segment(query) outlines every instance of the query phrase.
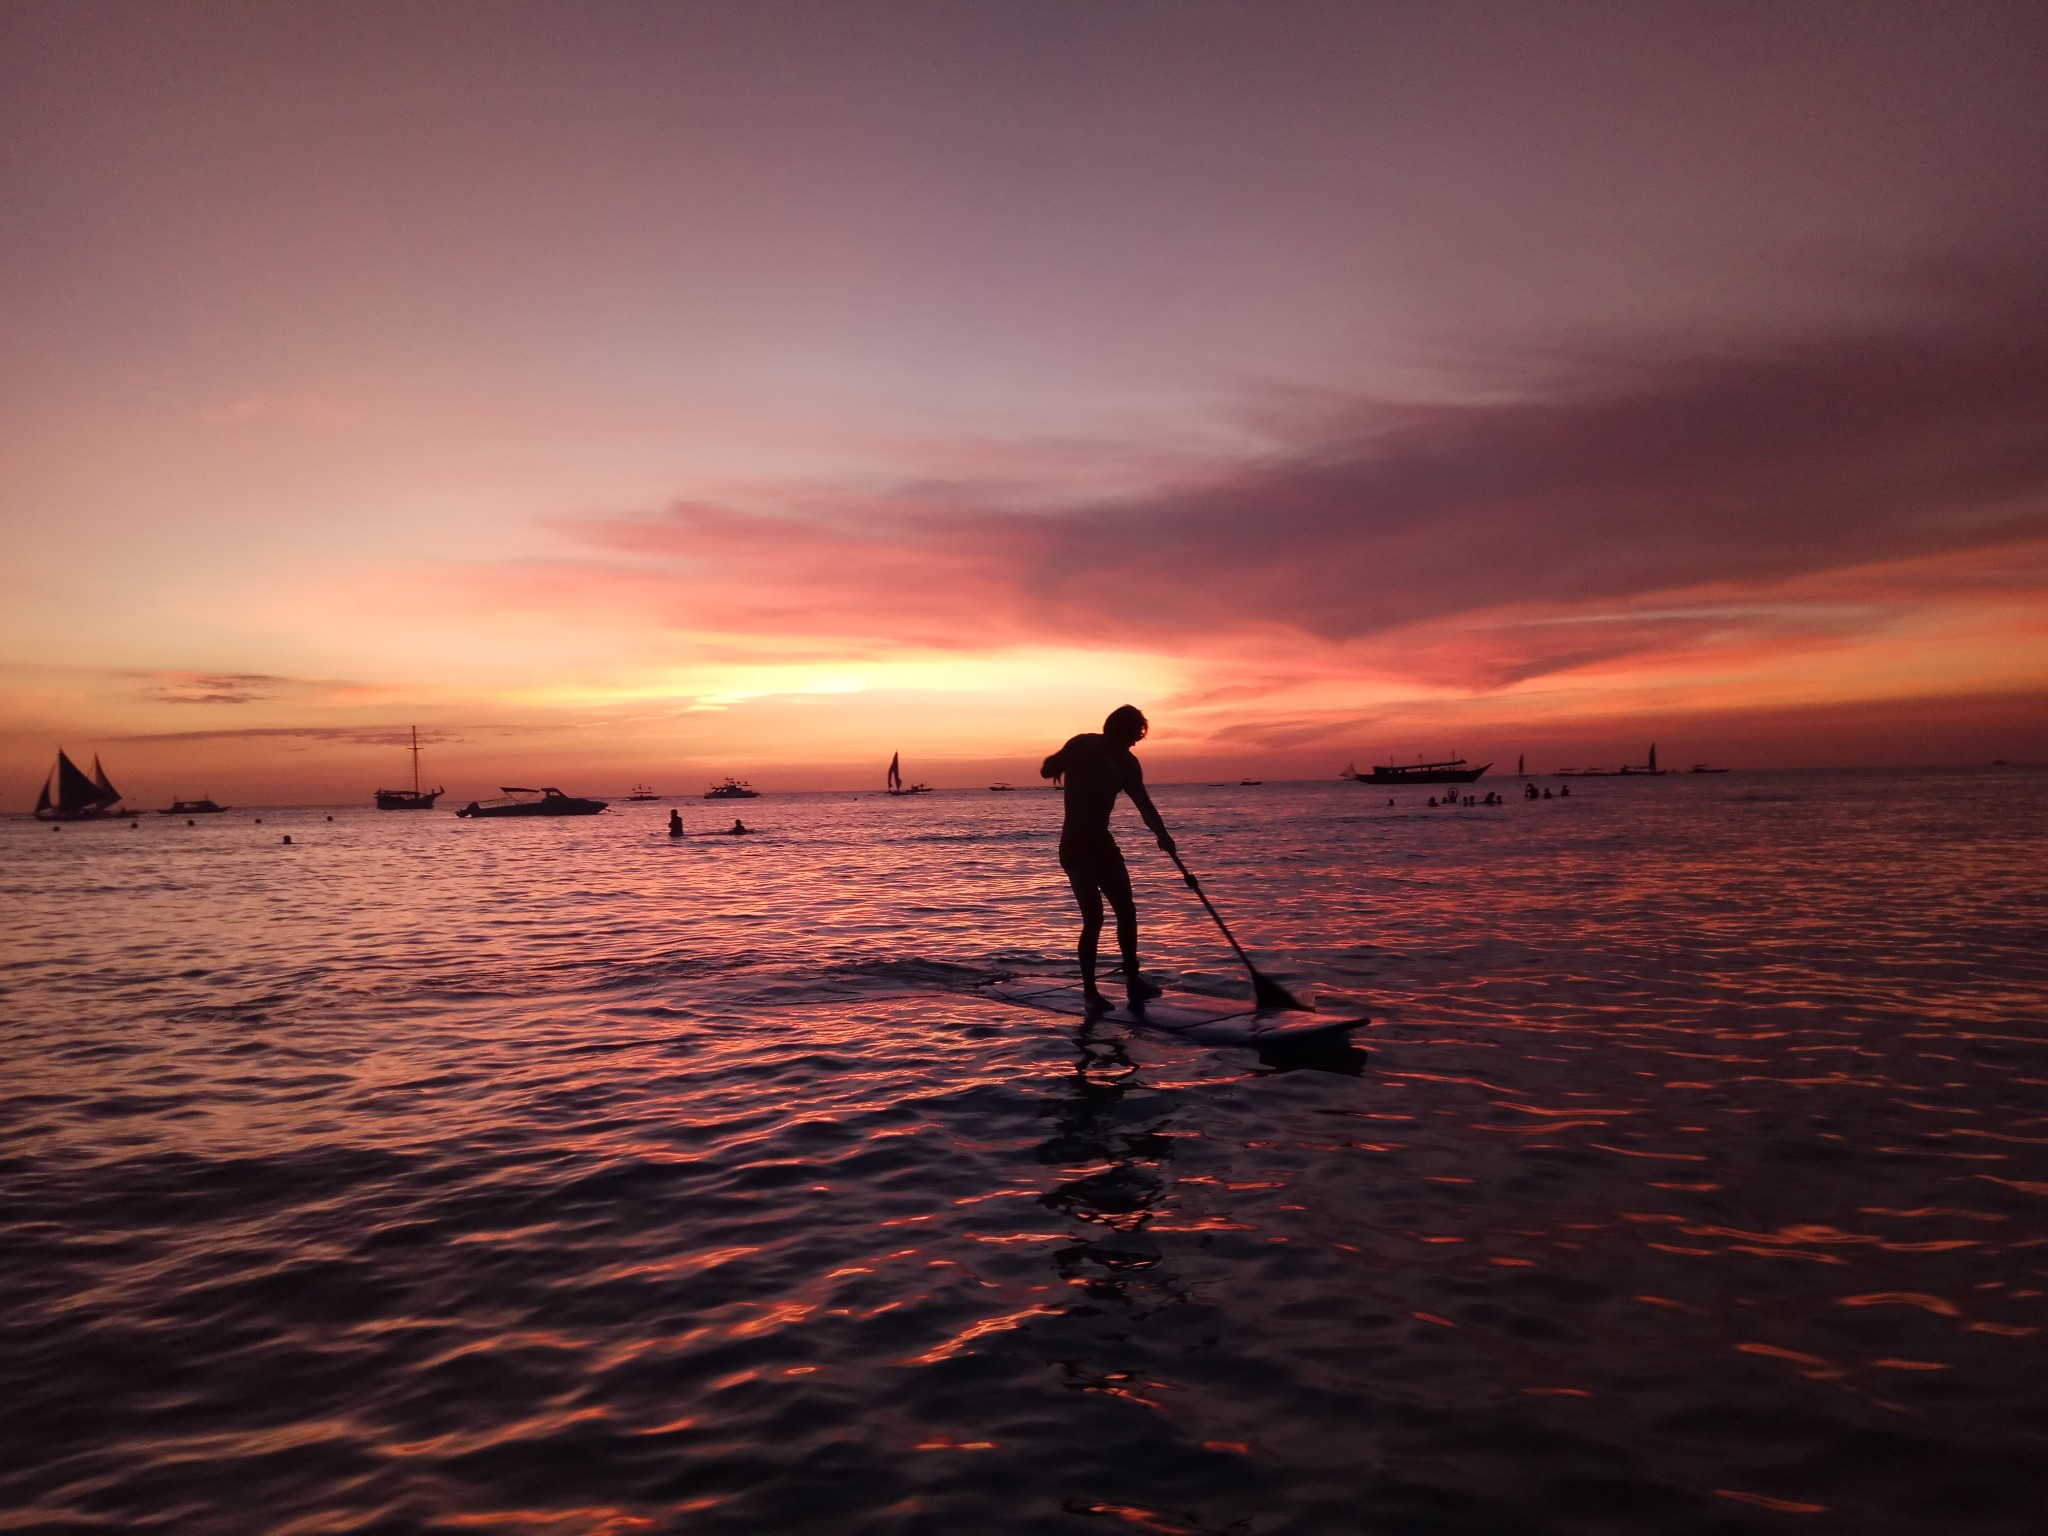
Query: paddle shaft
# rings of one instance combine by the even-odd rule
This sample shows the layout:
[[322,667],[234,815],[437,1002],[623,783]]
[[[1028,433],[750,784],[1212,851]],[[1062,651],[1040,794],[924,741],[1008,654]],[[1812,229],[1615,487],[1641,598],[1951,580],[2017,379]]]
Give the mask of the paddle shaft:
[[1255,969],[1247,954],[1231,934],[1226,924],[1176,850],[1169,854],[1188,887],[1192,890],[1216,924],[1220,932],[1248,969]]
[[1260,972],[1231,933],[1224,921],[1176,850],[1169,850],[1169,855],[1188,886],[1195,894],[1247,971],[1252,981],[1256,998],[1263,1004],[1304,1011],[1311,1011],[1285,988]]

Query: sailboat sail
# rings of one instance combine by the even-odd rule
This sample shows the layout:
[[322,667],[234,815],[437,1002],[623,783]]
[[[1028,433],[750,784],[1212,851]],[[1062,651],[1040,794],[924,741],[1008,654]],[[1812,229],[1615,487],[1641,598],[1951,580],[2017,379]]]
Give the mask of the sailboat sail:
[[113,815],[121,796],[107,778],[99,759],[95,755],[92,776],[87,776],[60,747],[55,764],[40,790],[34,815],[43,820],[95,819]]
[[1657,771],[1657,758],[1656,747],[1653,742],[1649,748],[1647,763],[1647,768],[1653,772]]
[[58,809],[68,813],[83,811],[103,803],[99,787],[73,764],[66,754],[60,748],[56,770],[58,792],[56,802]]
[[1525,755],[1518,753],[1517,766],[1517,777],[1525,776]]
[[899,754],[892,753],[892,757],[888,770],[887,780],[888,788],[893,789],[900,789],[902,785],[902,780],[900,772]]

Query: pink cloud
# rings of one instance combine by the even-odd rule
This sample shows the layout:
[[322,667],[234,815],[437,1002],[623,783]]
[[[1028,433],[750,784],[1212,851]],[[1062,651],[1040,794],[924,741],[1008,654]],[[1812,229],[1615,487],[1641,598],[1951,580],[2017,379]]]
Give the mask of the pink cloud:
[[[1492,405],[1355,406],[1343,430],[1331,429],[1328,401],[1312,402],[1321,436],[1261,460],[1133,496],[1021,511],[968,482],[922,483],[888,495],[811,496],[788,512],[683,502],[658,515],[572,524],[578,555],[460,572],[482,606],[631,615],[668,629],[837,654],[910,646],[978,650],[1032,642],[1153,648],[1184,654],[1304,645],[1364,674],[1479,690],[1652,654],[1825,645],[1882,627],[1896,608],[1933,600],[1964,603],[2048,588],[2038,545],[2048,525],[2048,303],[2030,303],[1886,332],[1811,338],[1750,355],[1589,365],[1547,394]],[[2033,555],[1972,566],[1973,552],[2020,548]]]

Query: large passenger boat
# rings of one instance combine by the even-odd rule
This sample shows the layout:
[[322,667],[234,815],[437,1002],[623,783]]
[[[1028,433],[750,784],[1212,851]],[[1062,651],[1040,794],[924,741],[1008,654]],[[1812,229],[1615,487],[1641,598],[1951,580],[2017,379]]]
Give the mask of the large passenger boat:
[[1354,767],[1348,767],[1342,776],[1360,783],[1380,785],[1468,783],[1476,781],[1491,767],[1491,762],[1471,768],[1463,757],[1447,760],[1394,765],[1374,765],[1369,774],[1358,774]]
[[703,798],[710,799],[743,799],[759,797],[760,792],[753,789],[748,783],[729,776],[722,784],[712,786],[704,793]]

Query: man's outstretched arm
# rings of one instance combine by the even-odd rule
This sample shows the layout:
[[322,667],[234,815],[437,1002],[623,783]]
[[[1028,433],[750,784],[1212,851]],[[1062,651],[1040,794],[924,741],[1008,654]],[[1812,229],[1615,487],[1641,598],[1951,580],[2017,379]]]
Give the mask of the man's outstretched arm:
[[1176,846],[1147,790],[1143,780],[1142,769],[1132,754],[1127,761],[1125,790],[1147,826],[1154,834],[1161,849],[1171,854],[1176,851]]

